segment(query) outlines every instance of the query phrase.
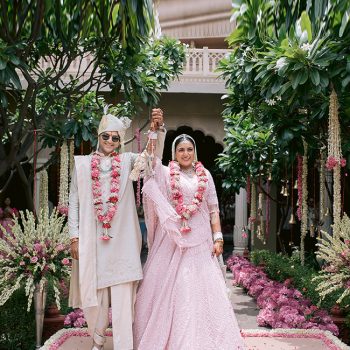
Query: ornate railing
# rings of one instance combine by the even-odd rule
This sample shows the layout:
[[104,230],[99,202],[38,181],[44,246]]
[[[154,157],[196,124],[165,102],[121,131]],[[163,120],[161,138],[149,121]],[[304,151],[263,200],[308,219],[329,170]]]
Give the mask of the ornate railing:
[[208,49],[206,46],[202,49],[188,49],[185,66],[183,71],[183,75],[213,76],[217,77],[219,74],[216,70],[219,61],[227,55],[231,51],[224,49]]
[[[206,46],[202,49],[188,49],[186,55],[186,60],[185,65],[183,71],[183,75],[209,76],[213,76],[217,77],[219,75],[216,71],[218,64],[219,60],[225,57],[229,52],[229,50],[221,49],[208,49]],[[67,75],[70,74],[75,75],[79,68],[80,73],[85,72],[85,74],[89,74],[92,70],[91,63],[91,57],[88,55],[81,60],[77,60],[73,61],[66,73]],[[46,61],[43,59],[41,63],[42,70],[43,69],[51,68],[52,66],[50,60]]]

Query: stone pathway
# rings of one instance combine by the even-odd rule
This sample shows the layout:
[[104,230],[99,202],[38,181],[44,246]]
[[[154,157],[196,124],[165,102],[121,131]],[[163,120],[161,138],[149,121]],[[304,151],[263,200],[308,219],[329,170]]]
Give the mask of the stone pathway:
[[232,285],[232,273],[227,271],[226,283],[231,292],[230,299],[238,322],[240,329],[266,329],[262,327],[259,327],[256,320],[256,316],[258,315],[259,311],[253,298],[248,295],[244,292],[242,288]]

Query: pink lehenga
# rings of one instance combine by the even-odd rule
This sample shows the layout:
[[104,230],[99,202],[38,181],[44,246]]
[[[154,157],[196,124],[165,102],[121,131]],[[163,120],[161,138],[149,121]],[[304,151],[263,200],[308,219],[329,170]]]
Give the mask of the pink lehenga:
[[[198,212],[192,216],[188,222],[192,232],[184,234],[180,233],[180,220],[171,204],[169,168],[162,166],[158,160],[155,170],[156,175],[145,182],[143,189],[145,216],[148,232],[149,255],[144,268],[144,277],[138,289],[135,307],[134,338],[135,350],[227,350],[244,349],[244,343],[230,302],[228,298],[226,287],[218,261],[212,254],[213,243],[210,222],[210,212],[219,208],[214,184],[211,175],[207,172],[208,182],[203,201]],[[197,189],[198,183],[196,176],[191,177],[181,173],[180,183],[184,197],[184,203],[190,203]]]

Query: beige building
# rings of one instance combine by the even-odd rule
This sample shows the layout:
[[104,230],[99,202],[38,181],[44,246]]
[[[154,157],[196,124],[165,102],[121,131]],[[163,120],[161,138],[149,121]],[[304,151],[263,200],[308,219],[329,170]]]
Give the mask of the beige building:
[[[219,78],[219,74],[216,70],[219,60],[228,53],[227,45],[224,39],[234,30],[234,25],[230,22],[231,12],[231,0],[160,0],[157,4],[162,35],[176,38],[189,46],[187,53],[186,63],[183,72],[178,81],[173,81],[168,90],[162,93],[160,107],[164,109],[167,119],[167,125],[170,136],[177,131],[181,131],[182,125],[191,128],[199,138],[201,134],[204,140],[195,140],[210,145],[209,137],[215,141],[217,150],[220,150],[224,135],[224,129],[221,114],[223,107],[221,98],[225,91],[225,85],[223,80]],[[206,147],[202,150],[206,153],[210,151]],[[200,158],[205,157],[200,151]]]

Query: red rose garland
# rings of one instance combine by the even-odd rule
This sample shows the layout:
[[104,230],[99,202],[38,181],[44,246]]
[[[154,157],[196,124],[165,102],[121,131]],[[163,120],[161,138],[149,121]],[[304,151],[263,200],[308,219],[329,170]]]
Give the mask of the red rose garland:
[[111,179],[110,188],[110,196],[108,202],[108,207],[105,213],[103,211],[103,206],[101,186],[100,179],[100,168],[101,156],[96,153],[92,156],[91,165],[92,191],[93,195],[94,205],[96,216],[99,222],[101,222],[104,229],[101,238],[103,240],[109,240],[112,236],[109,235],[108,230],[111,226],[110,224],[117,210],[118,196],[120,185],[119,187],[120,169],[120,160],[119,155],[115,152],[111,153],[112,159]]
[[198,180],[198,188],[190,204],[186,205],[183,200],[183,193],[181,192],[180,181],[180,169],[179,165],[176,161],[172,161],[169,163],[170,173],[170,182],[172,197],[172,201],[175,208],[177,214],[181,216],[182,224],[180,231],[182,233],[187,233],[191,232],[191,228],[188,225],[188,221],[191,217],[191,216],[197,212],[203,199],[204,193],[206,189],[208,180],[205,170],[201,162],[195,162],[195,170]]

